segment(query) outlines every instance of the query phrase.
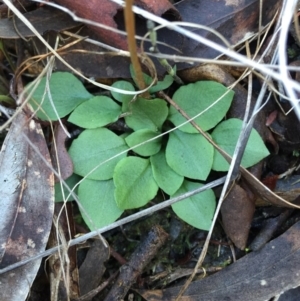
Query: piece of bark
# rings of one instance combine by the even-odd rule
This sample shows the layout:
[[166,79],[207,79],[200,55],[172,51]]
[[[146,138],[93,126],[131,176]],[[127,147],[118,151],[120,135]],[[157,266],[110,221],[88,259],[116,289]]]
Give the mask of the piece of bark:
[[278,216],[273,218],[269,218],[266,222],[264,226],[258,234],[254,239],[249,246],[249,249],[255,251],[259,250],[261,248],[272,238],[274,234],[288,218],[293,212],[295,210],[291,209],[287,209]]
[[93,241],[84,261],[81,265],[79,271],[79,276],[80,290],[81,296],[87,294],[98,286],[105,271],[104,262],[108,260],[110,256],[110,250],[104,244],[102,240],[97,239]]
[[114,285],[108,295],[106,296],[105,301],[117,301],[122,300],[136,279],[142,272],[147,265],[156,254],[159,249],[165,242],[168,236],[168,235],[160,226],[156,225],[150,231],[144,241],[141,242],[141,243],[134,252],[131,257],[127,264],[123,265],[120,270],[120,274]]
[[[46,246],[51,227],[54,204],[54,178],[53,173],[47,164],[51,164],[50,156],[48,150],[40,125],[27,118],[23,112],[20,112],[13,122],[3,144],[0,156],[0,182],[1,198],[0,203],[1,207],[0,216],[0,268],[6,267],[14,263],[27,259],[43,252]],[[40,265],[41,259],[31,262],[15,270],[0,275],[1,290],[0,295],[1,301],[15,301],[25,300],[30,290],[32,284]],[[40,154],[38,155],[32,146],[36,147]]]
[[[202,280],[196,281],[191,284],[180,301],[207,301],[224,300],[247,301],[261,301],[268,300],[273,297],[299,285],[300,281],[300,222],[298,222],[282,235],[269,243],[259,251],[253,252],[247,255],[228,267],[217,273]],[[148,301],[174,301],[181,287],[176,287],[163,290],[143,290],[137,291]]]
[[[57,123],[55,127],[54,132],[55,146],[53,141],[51,151],[51,156],[53,164],[54,169],[58,172],[63,180],[65,180],[70,177],[73,173],[73,163],[68,153],[65,145],[65,141],[67,137],[67,135],[62,126],[60,123]],[[58,182],[61,180],[56,177],[55,176],[55,181]]]

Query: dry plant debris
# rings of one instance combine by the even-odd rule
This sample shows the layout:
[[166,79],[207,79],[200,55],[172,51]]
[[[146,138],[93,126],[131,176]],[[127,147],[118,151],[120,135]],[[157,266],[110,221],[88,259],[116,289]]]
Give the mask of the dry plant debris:
[[[247,0],[243,1],[209,1],[185,0],[172,4],[168,1],[138,0],[132,10],[143,15],[135,18],[137,51],[126,45],[135,40],[132,16],[128,14],[126,28],[129,39],[124,35],[123,8],[120,0],[82,1],[62,0],[38,4],[27,1],[5,1],[1,5],[0,84],[3,140],[0,158],[2,200],[1,205],[0,266],[1,300],[73,300],[96,300],[130,300],[129,289],[149,300],[266,300],[299,284],[298,261],[299,212],[291,209],[273,210],[255,239],[253,221],[257,214],[279,206],[299,209],[299,112],[287,99],[292,87],[299,92],[299,61],[295,52],[299,51],[298,15],[286,7],[298,1]],[[166,198],[189,192],[209,181],[215,185],[225,182],[221,192],[209,190],[172,205],[173,211],[166,209],[135,223],[124,226],[130,218],[131,211],[149,202],[160,203]],[[97,164],[105,160],[89,152],[94,142],[97,149],[109,149],[114,140],[118,148],[105,159],[111,160],[113,155],[118,156],[115,166],[91,174],[90,158],[94,156]],[[224,107],[212,103],[212,116],[203,123],[204,117],[189,118],[210,108],[202,107],[204,101],[189,92],[187,87],[200,86],[196,94],[210,99],[209,84],[215,93],[219,88]],[[196,23],[190,31],[182,30],[174,23],[167,23],[170,28],[157,29],[157,38],[149,32],[151,41],[144,39],[148,31],[144,17],[165,25],[168,20]],[[275,57],[277,46],[291,47],[284,54],[290,56],[288,66],[294,70],[287,74],[269,66],[277,64]],[[156,60],[155,55],[169,60],[171,73],[177,73],[187,85],[179,87]],[[191,283],[177,280],[195,267],[191,278],[203,268],[216,273]],[[136,69],[129,71],[129,56],[138,58],[150,75],[135,76]],[[278,42],[286,24],[276,31],[284,18],[292,22],[290,37],[295,43]],[[53,254],[45,263],[49,272],[50,285],[46,279],[43,290],[41,257]],[[11,271],[10,266],[36,256],[40,257]],[[37,85],[23,93],[21,86],[26,86],[35,77]],[[144,90],[143,80],[149,88],[143,99],[134,86]],[[122,268],[117,278],[119,268],[110,256],[108,244]],[[67,195],[70,202],[54,204],[54,173],[56,177],[56,202],[66,201]],[[150,242],[137,245],[146,232],[150,234]],[[261,142],[254,147],[252,125]],[[90,248],[87,255],[78,247],[79,242]],[[72,131],[81,131],[85,128],[78,138],[69,138]],[[236,255],[227,255],[234,246],[239,260],[233,263]],[[108,200],[99,213],[99,198]],[[123,224],[122,231],[103,233]],[[250,246],[254,251],[249,254],[240,251]],[[93,200],[93,213],[85,205]],[[217,178],[224,172],[228,175],[226,180]],[[234,154],[236,140],[241,148]],[[99,241],[85,240],[98,235]],[[192,203],[194,210],[193,214],[187,210]],[[24,16],[36,30],[29,28]],[[246,147],[248,136],[252,149]],[[222,56],[219,45],[228,56]],[[204,145],[207,152],[198,152]],[[199,44],[202,37],[209,41]],[[216,223],[220,211],[221,223]],[[251,125],[247,135],[246,123]],[[4,131],[11,122],[8,134]],[[214,192],[220,197],[217,204]],[[74,191],[69,195],[68,185]],[[124,218],[112,223],[123,214]],[[256,151],[262,153],[255,159]],[[54,221],[49,241],[52,219]],[[256,114],[255,123],[250,119]],[[263,160],[270,150],[270,157]],[[51,293],[43,295],[51,287]],[[57,245],[62,246],[57,254]]]

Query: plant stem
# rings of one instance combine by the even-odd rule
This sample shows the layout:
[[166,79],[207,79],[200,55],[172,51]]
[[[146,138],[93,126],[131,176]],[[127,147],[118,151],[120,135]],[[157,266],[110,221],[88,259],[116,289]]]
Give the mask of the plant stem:
[[[132,10],[133,0],[126,0],[126,5],[124,11],[125,26],[127,34],[128,49],[130,53],[131,61],[135,75],[136,82],[138,86],[139,89],[142,90],[146,88],[146,85],[144,80],[140,63],[137,53],[138,53],[137,47],[135,39],[135,23],[134,14]],[[148,92],[147,95],[149,96]],[[145,93],[144,96],[146,96]]]

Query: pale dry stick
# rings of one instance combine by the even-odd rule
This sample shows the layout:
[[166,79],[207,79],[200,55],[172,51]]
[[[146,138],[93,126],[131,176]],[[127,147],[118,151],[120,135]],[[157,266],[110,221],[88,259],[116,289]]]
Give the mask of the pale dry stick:
[[[278,11],[274,16],[273,18],[267,26],[263,37],[261,41],[260,40],[260,44],[258,40],[257,43],[256,50],[252,58],[253,60],[258,55],[260,50],[267,38],[269,33],[277,18],[278,14]],[[279,28],[278,23],[277,23],[276,27],[273,32],[272,37],[263,53],[259,59],[258,62],[261,62],[270,49],[273,45],[279,33],[278,26]],[[260,30],[257,35],[257,38],[260,38],[262,34]],[[259,28],[261,28],[261,25],[259,25]],[[261,12],[260,15],[261,17]]]
[[[213,34],[219,38],[229,49],[233,47],[225,37],[214,29],[207,26],[194,23],[184,22],[174,21],[173,24],[182,26],[186,27],[190,27],[194,28],[201,29],[205,30]],[[150,34],[149,30],[144,36],[141,42],[141,47],[143,51],[144,46],[144,42],[150,40],[146,38],[150,35]],[[166,25],[159,25],[155,27],[152,29],[155,31],[157,31],[166,27]],[[154,52],[150,52],[151,54]]]
[[[63,247],[59,249],[58,250],[59,257],[60,261],[60,272],[62,273],[65,284],[66,290],[69,290],[69,281],[70,277],[69,275],[70,267],[69,269],[70,262],[68,252],[68,243],[63,235],[64,235],[64,231],[62,231],[59,221],[61,215],[66,207],[67,202],[64,197],[64,191],[62,183],[60,181],[60,187],[64,199],[64,203],[56,217],[56,219],[54,215],[53,222],[54,226],[55,224],[56,232],[56,239],[57,243],[63,242],[61,244]],[[60,162],[58,158],[58,154],[56,142],[56,138],[53,139],[53,145],[55,152],[57,168],[57,172],[61,178],[61,173]],[[69,220],[68,214],[66,214],[68,233],[69,237],[72,237]],[[54,138],[55,136],[54,133],[53,125],[51,121],[50,123],[51,131]],[[105,240],[101,237],[103,236],[99,235],[102,242],[105,243]],[[67,276],[64,268],[65,266],[64,262],[66,262],[66,266]],[[65,214],[67,211],[66,209]],[[52,294],[52,289],[51,292]]]
[[[50,89],[50,81],[54,65],[54,58],[53,56],[49,58],[48,57],[49,62],[49,66],[47,69],[45,87],[45,92],[43,96],[42,102],[44,102],[45,93],[47,93],[49,101],[54,112],[56,116],[58,121],[66,135],[70,138],[71,136],[63,124],[61,120],[54,104],[54,103]],[[57,50],[59,39],[57,38],[56,40],[55,47],[54,49]],[[38,108],[37,110],[40,108],[42,103],[41,103]]]
[[[238,45],[230,45],[229,41],[221,34],[214,29],[206,26],[194,23],[173,21],[172,24],[187,27],[191,27],[205,30],[210,32],[219,38],[224,44],[229,49],[233,49]],[[231,62],[227,60],[220,60],[216,61],[217,58],[211,59],[188,57],[189,62],[195,62],[212,63],[228,65],[235,64],[232,66],[244,66],[244,64],[239,63],[235,62]],[[164,57],[165,54],[149,52],[151,53],[145,52],[147,55],[152,56],[158,58],[163,57],[161,58],[171,59],[174,61],[182,61],[181,58],[187,58],[187,57],[176,56],[176,58],[172,55],[165,55],[168,57]],[[262,29],[266,31],[265,32],[264,37],[261,43],[267,38],[268,33],[276,19],[277,13],[273,18],[271,22]],[[253,34],[252,38],[248,37],[246,40],[239,41],[238,44],[245,42],[250,40],[251,41],[259,35],[260,31],[259,34]],[[155,32],[168,26],[166,25],[159,25],[154,28]],[[149,32],[147,32],[144,37],[145,38],[149,36]],[[144,44],[144,38],[141,43],[142,49]],[[262,28],[261,24],[259,27]],[[254,56],[258,55],[256,53]]]
[[71,37],[84,40],[84,41],[97,46],[104,48],[113,52],[118,52],[122,53],[122,55],[130,57],[128,51],[119,50],[119,49],[112,46],[110,46],[104,43],[94,40],[90,38],[81,36],[78,34],[73,33],[68,31],[63,31],[62,34],[64,34],[70,37]]
[[[68,243],[63,233],[63,229],[59,223],[58,217],[54,216],[53,220],[53,224],[55,224],[56,230],[56,237],[57,243],[60,243],[62,247],[58,249],[59,258],[60,262],[58,265],[59,265],[59,270],[56,270],[57,276],[56,274],[56,279],[54,279],[52,272],[50,276],[51,294],[51,301],[57,301],[58,293],[58,287],[60,282],[61,276],[62,276],[65,282],[65,286],[67,293],[68,297],[69,295],[69,287],[70,287],[68,283],[70,283],[69,272],[66,277],[66,274],[64,269],[65,265],[67,271],[71,270],[69,268],[70,262],[68,254]],[[54,288],[52,291],[52,287]],[[50,259],[49,262],[51,262]]]
[[259,3],[259,15],[258,30],[257,45],[261,44],[260,43],[260,33],[262,29],[262,11],[263,5],[262,0],[260,0]]
[[283,6],[283,12],[281,22],[281,30],[279,40],[278,54],[279,62],[279,68],[282,78],[282,82],[289,97],[290,102],[294,108],[298,119],[300,119],[300,112],[299,101],[294,90],[294,87],[289,85],[289,79],[290,77],[286,67],[287,66],[286,47],[289,30],[290,24],[293,18],[294,13],[298,2],[297,0],[285,0]]
[[[58,285],[61,275],[65,282],[66,291],[69,296],[69,287],[70,277],[69,273],[70,269],[69,268],[70,262],[68,254],[68,247],[67,242],[64,236],[63,237],[63,232],[59,224],[59,220],[66,202],[64,202],[64,207],[63,205],[56,219],[52,219],[56,229],[56,241],[61,243],[64,247],[58,250],[58,255],[60,260],[59,275],[60,273],[59,279],[56,279]],[[53,101],[49,83],[51,77],[54,64],[54,58],[53,56],[48,60],[52,63],[47,70],[45,90],[47,92],[49,100],[54,111],[63,130],[69,138],[70,135],[62,123],[59,117]],[[59,163],[55,139],[53,139],[56,156],[57,166],[59,175],[61,176]],[[68,227],[69,237],[72,237],[70,228],[69,227],[68,215],[66,215],[68,223],[67,222]],[[51,120],[50,119],[51,128],[54,138],[54,132]],[[56,41],[55,50],[58,45],[58,38]],[[100,238],[104,244],[105,242],[100,234]],[[57,299],[58,293],[55,296],[55,300]],[[65,270],[64,266],[66,268],[66,272]],[[62,191],[63,193],[63,188]]]
[[6,108],[5,106],[1,105],[0,106],[0,112],[4,114],[8,119],[15,113],[15,110],[10,108]]
[[[155,54],[147,52],[145,52],[148,56],[156,58],[160,58],[170,60],[176,62],[180,62],[189,64],[193,65],[195,63],[203,63],[221,65],[227,66],[242,67],[248,67],[250,66],[244,64],[244,63],[234,61],[224,60],[208,59],[204,58],[190,57],[176,55],[172,55],[160,53],[161,54]],[[273,70],[279,70],[279,66],[275,65],[267,64],[263,64],[265,67],[272,71]],[[293,66],[287,66],[287,70],[292,71],[299,71],[299,67]]]
[[[277,24],[271,39],[268,44],[266,48],[261,56],[258,61],[259,62],[263,61],[263,59],[267,54],[270,50],[270,49],[276,41],[277,37],[278,34],[279,36],[280,30],[280,25],[278,22]],[[279,82],[279,90],[275,87],[273,84],[271,79],[270,78],[269,90],[273,90],[272,91],[283,99],[289,100],[290,99],[279,91],[281,86],[282,88],[282,84],[283,83]],[[274,52],[272,60],[273,64],[272,65],[278,60],[277,57],[277,47],[276,50]],[[280,103],[278,101],[278,104],[284,114],[285,114],[284,110],[283,109]],[[255,74],[260,78],[262,78],[263,77],[256,73]],[[274,16],[273,20],[271,23],[274,21],[276,16]],[[291,71],[289,67],[288,65],[288,70]],[[266,38],[266,34],[265,36],[263,40]],[[256,55],[258,51],[259,50],[257,50]],[[288,112],[286,113],[286,114],[290,113]],[[291,111],[293,108],[290,110]]]
[[[59,221],[62,214],[64,214],[67,222],[68,232],[68,237],[72,238],[72,232],[70,228],[69,217],[67,213],[67,200],[66,200],[62,182],[60,180],[60,188],[62,192],[63,200],[63,204],[60,210],[57,215],[53,220],[53,224],[55,225],[56,233],[56,239],[57,243],[62,245],[63,247],[58,249],[58,252],[60,260],[60,271],[64,280],[65,286],[67,291],[69,290],[70,284],[69,286],[70,280],[70,260],[68,251],[69,247],[68,248],[68,243],[63,235],[64,235],[64,231],[62,231]],[[58,158],[58,152],[57,148],[56,139],[53,139],[53,145],[56,158],[57,172],[61,179],[61,170],[60,161]],[[55,137],[54,132],[53,125],[51,121],[50,124],[51,130],[53,137]],[[99,234],[100,239],[106,247],[108,247],[103,237]],[[83,209],[84,213],[86,211]],[[52,289],[51,292],[52,294]]]
[[[230,176],[231,180],[233,180],[238,176],[239,168],[248,140],[247,137],[245,140],[245,134],[247,126],[247,122],[249,117],[251,104],[252,94],[252,88],[253,80],[252,73],[251,70],[248,76],[248,85],[247,98],[243,121],[239,137],[236,146],[237,152],[236,159],[235,163],[230,163],[235,165]],[[246,42],[246,48],[247,54],[249,57],[251,56],[249,43]],[[223,189],[226,193],[227,187]],[[225,196],[224,194],[224,198],[225,200]]]
[[[286,51],[282,46],[284,45],[280,45],[278,53],[278,57],[279,69],[285,76],[285,78],[291,78],[288,68],[288,66],[283,64],[287,64]],[[297,96],[292,89],[291,90],[289,86],[284,86],[284,82],[280,83],[279,84],[279,90],[281,94],[277,94],[282,98],[280,99],[286,99],[290,101],[291,95],[293,95],[297,98]],[[292,20],[293,19],[289,20],[287,15],[286,20],[284,17],[282,23],[283,31],[281,31],[281,36],[279,40],[281,43],[285,41],[287,44],[287,36],[289,33],[289,29],[291,25]],[[298,20],[296,12],[296,7],[300,7],[299,6],[299,2],[295,0],[298,4],[293,4],[296,6],[295,7],[289,6],[289,2],[286,0],[285,3],[286,12],[287,14],[292,13],[292,8],[293,10],[294,19]],[[299,110],[299,99],[296,100],[296,102],[293,102],[290,110],[286,112],[284,111],[279,102],[278,103],[282,111],[286,115],[287,115],[292,111],[295,109],[297,115],[297,110]],[[298,26],[297,25],[296,28],[299,32]],[[283,96],[281,95],[286,94]],[[284,92],[285,89],[285,93]]]

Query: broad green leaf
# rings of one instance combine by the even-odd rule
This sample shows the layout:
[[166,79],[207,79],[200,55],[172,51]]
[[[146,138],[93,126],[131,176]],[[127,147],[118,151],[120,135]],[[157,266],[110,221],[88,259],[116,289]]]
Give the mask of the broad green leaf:
[[113,177],[115,186],[116,188],[115,193],[115,197],[118,207],[122,209],[129,209],[138,208],[143,206],[153,199],[159,189],[153,177],[149,159],[144,159],[136,157],[126,157],[119,162],[115,168]]
[[96,96],[81,104],[75,109],[68,119],[68,121],[81,127],[90,129],[100,127],[106,126],[108,124],[116,121],[121,113],[121,107],[110,98],[105,96]]
[[[162,81],[157,81],[157,83],[150,88],[149,91],[150,94],[156,93],[156,92],[164,90],[171,86],[174,80],[172,76],[170,75],[166,75]],[[146,86],[149,86],[152,82],[152,78],[148,75],[144,73],[143,72],[143,76]],[[135,82],[136,86],[137,84],[134,71],[132,65],[130,65],[130,72],[132,77]]]
[[86,179],[79,185],[78,195],[80,203],[79,209],[83,218],[85,222],[91,230],[99,229],[100,228],[106,226],[115,221],[120,217],[123,212],[116,204],[114,197],[114,193],[115,187],[112,179],[105,181],[98,181]]
[[[159,135],[160,134],[159,132],[155,132],[151,130],[146,129],[142,129],[135,132],[126,137],[125,140],[127,144],[130,148],[141,143],[153,138]],[[142,156],[150,156],[155,154],[158,153],[161,147],[161,137],[133,149],[134,152]]]
[[166,193],[170,195],[174,194],[179,188],[182,184],[184,177],[178,174],[167,164],[165,156],[165,151],[161,150],[160,152],[150,157],[151,166],[152,168],[153,176],[159,187]]
[[[134,87],[130,82],[121,80],[122,81],[118,81],[112,84],[112,87],[128,91],[135,91],[135,89]],[[118,101],[123,103],[124,102],[128,102],[132,100],[134,96],[135,95],[123,94],[118,92],[112,91],[111,93],[114,98]]]
[[[87,100],[93,97],[85,88],[81,82],[72,74],[67,72],[56,72],[52,74],[49,83],[49,91],[47,94],[46,85],[46,77],[43,78],[34,92],[29,102],[33,109],[36,110],[41,103],[41,109],[37,111],[37,117],[43,120],[48,120],[48,116],[52,120],[57,120],[60,118],[64,117],[75,109],[78,105]],[[56,114],[51,103],[49,99],[49,92],[50,93],[55,108],[58,114]],[[44,110],[45,114],[41,111]]]
[[[74,172],[82,176],[87,176],[87,178],[95,180],[107,180],[112,178],[114,169],[117,163],[127,155],[125,153],[105,163],[105,161],[122,152],[128,148],[125,143],[124,139],[118,136],[111,131],[105,128],[98,128],[96,129],[89,129],[82,132],[77,139],[74,140],[69,150],[70,155],[74,165]],[[100,164],[102,163],[93,173],[89,174],[91,170]]]
[[148,129],[154,131],[161,131],[162,126],[166,119],[168,114],[168,109],[167,105],[165,101],[157,98],[149,100],[139,97],[137,99],[131,102],[128,107],[129,113],[128,111],[128,116],[125,116],[125,121],[127,125],[135,131],[142,129]]
[[[216,201],[214,193],[211,189],[202,192],[183,200],[176,203],[171,206],[176,215],[189,224],[196,228],[209,231],[215,210],[216,205]],[[178,196],[201,187],[203,185],[198,183],[192,182],[185,180],[180,188],[172,197]]]
[[[212,134],[213,140],[225,151],[232,156],[242,127],[242,121],[238,119],[233,118],[222,122],[215,128]],[[260,161],[264,158],[270,154],[257,131],[254,129],[252,129],[241,163],[242,166],[246,168],[252,166]],[[212,168],[217,171],[227,171],[229,167],[228,163],[218,151],[215,151],[214,155],[214,159]]]
[[214,150],[212,145],[200,134],[191,134],[176,130],[170,133],[169,138],[166,149],[166,160],[169,166],[176,172],[180,175],[193,179],[206,180],[207,177],[212,167]]
[[[118,101],[122,103],[122,112],[126,113],[129,109],[129,104],[134,101],[135,101],[135,95],[125,94],[124,94],[117,92],[112,91],[111,93],[114,98]],[[135,89],[133,85],[129,82],[127,81],[121,80],[116,82],[111,86],[113,87],[124,90],[129,91],[135,91]]]
[[[56,183],[55,186],[55,202],[62,202],[68,197],[70,192],[69,191],[66,187],[62,185],[64,194],[62,192],[61,185],[60,183]],[[69,178],[65,180],[66,183],[70,189],[73,189],[76,184],[80,181],[81,177],[75,174],[74,174],[69,177]],[[74,199],[71,194],[70,197],[65,201],[70,201],[74,200]],[[77,192],[78,188],[77,186],[73,192],[77,195]]]
[[[153,94],[160,91],[164,90],[170,87],[172,84],[174,80],[172,76],[167,74],[162,81],[157,81],[157,83],[149,89],[149,93],[152,94]],[[150,81],[149,85],[151,83]]]
[[[234,95],[234,91],[229,91],[226,87],[219,83],[211,81],[200,81],[183,86],[178,89],[173,96],[173,99],[186,114],[191,118],[202,112],[206,109],[221,97],[221,99],[205,112],[205,113],[193,120],[205,131],[206,131],[216,126],[223,118],[230,107]],[[171,105],[168,119],[175,125],[178,126],[187,120]],[[179,128],[181,131],[189,133],[197,133],[197,131],[191,124],[187,124]],[[222,96],[225,92],[229,92],[226,95]]]

